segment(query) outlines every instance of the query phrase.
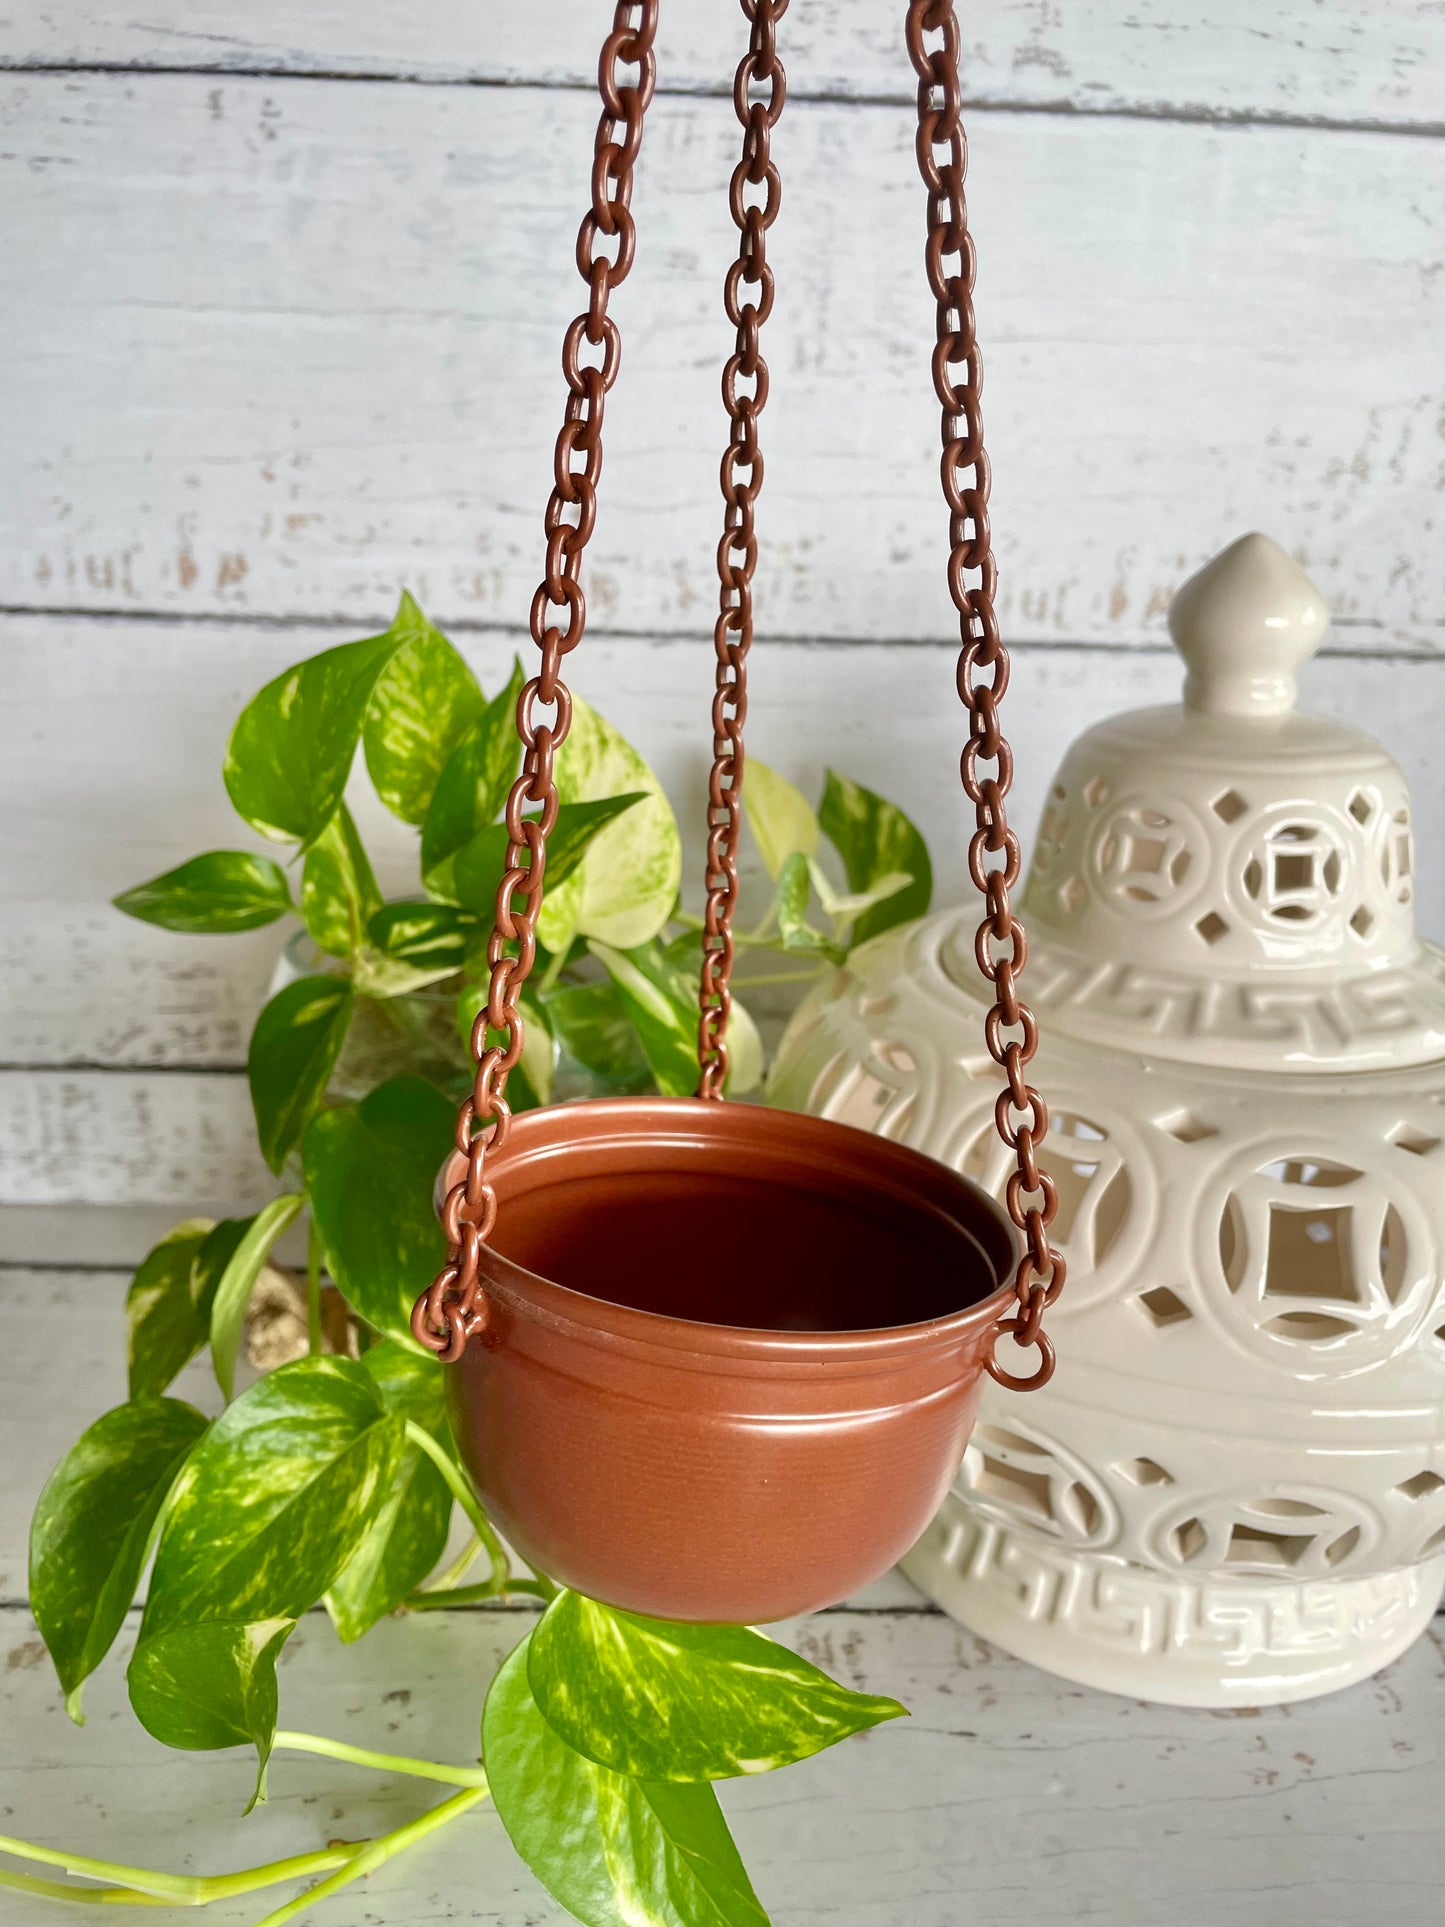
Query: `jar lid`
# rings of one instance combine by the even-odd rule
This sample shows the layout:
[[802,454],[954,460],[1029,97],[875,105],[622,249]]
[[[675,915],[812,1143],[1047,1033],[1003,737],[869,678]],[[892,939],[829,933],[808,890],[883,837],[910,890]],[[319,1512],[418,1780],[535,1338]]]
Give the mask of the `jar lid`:
[[[1374,739],[1354,728],[1300,713],[1294,708],[1296,671],[1316,652],[1329,624],[1324,600],[1304,572],[1272,540],[1256,532],[1235,542],[1179,588],[1169,612],[1170,631],[1187,668],[1182,704],[1120,714],[1087,731],[1069,748],[1049,792],[1021,904],[1031,941],[1026,994],[1048,1028],[1155,1057],[1254,1068],[1361,1069],[1420,1062],[1445,1054],[1445,958],[1415,935],[1410,797],[1402,771]],[[973,970],[971,932],[961,929],[947,947],[947,973],[962,986]]]

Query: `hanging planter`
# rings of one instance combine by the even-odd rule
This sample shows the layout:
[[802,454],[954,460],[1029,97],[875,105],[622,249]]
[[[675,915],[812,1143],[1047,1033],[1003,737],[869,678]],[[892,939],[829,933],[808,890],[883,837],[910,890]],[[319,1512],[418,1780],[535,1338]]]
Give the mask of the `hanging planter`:
[[[1048,1240],[1055,1190],[1036,1159],[1049,1113],[1027,1077],[1038,1029],[1016,986],[1028,952],[1010,903],[1020,848],[1004,811],[1013,757],[997,721],[1009,670],[995,615],[956,34],[950,8],[915,4],[907,15],[910,53],[920,80],[918,158],[928,194],[927,276],[937,304],[934,386],[942,409],[943,491],[950,514],[949,588],[961,622],[962,650],[956,679],[969,719],[963,786],[976,807],[969,870],[987,905],[976,963],[996,999],[983,1022],[984,1043],[1006,1079],[995,1110],[997,1134],[1017,1161],[1005,1196],[1023,1254],[1016,1257],[990,1225],[982,1196],[961,1188],[941,1213],[937,1173],[905,1149],[870,1158],[845,1126],[819,1131],[797,1114],[737,1121],[720,1108],[728,1066],[756,506],[764,477],[758,427],[770,380],[760,334],[774,301],[765,240],[782,200],[770,133],[784,106],[785,85],[765,7],[744,5],[755,21],[734,104],[746,132],[729,204],[742,244],[725,284],[737,347],[723,369],[723,398],[732,424],[724,460],[697,1082],[693,1104],[663,1114],[639,1100],[532,1125],[512,1155],[511,1071],[524,1059],[523,995],[535,960],[548,842],[559,809],[556,750],[567,740],[574,708],[560,669],[586,626],[580,564],[596,519],[605,400],[621,366],[619,329],[607,309],[635,251],[633,173],[654,76],[650,51],[617,32],[600,67],[603,102],[590,207],[576,252],[590,304],[566,330],[562,364],[570,393],[546,513],[546,572],[530,611],[541,666],[520,691],[515,717],[523,764],[508,799],[506,867],[497,892],[487,1000],[471,1038],[477,1078],[459,1118],[440,1212],[449,1254],[430,1290],[415,1305],[413,1338],[455,1369],[477,1343],[485,1361],[470,1367],[452,1396],[481,1489],[524,1545],[611,1602],[705,1621],[764,1619],[831,1602],[880,1574],[915,1522],[986,1373],[1019,1391],[1048,1383],[1053,1347],[1041,1327],[1064,1282],[1064,1260]],[[566,1428],[567,1399],[547,1395],[555,1372],[626,1466],[626,1486],[589,1490],[586,1498],[621,1513],[620,1544],[585,1501],[567,1459],[513,1471],[507,1440],[537,1424]],[[873,1415],[866,1392],[847,1384],[859,1352],[896,1360],[903,1379],[899,1457],[885,1457],[872,1483],[883,1529],[863,1527],[850,1492]],[[819,1323],[791,1353],[819,1381],[839,1388],[799,1461],[798,1426],[809,1406],[782,1369],[787,1353],[754,1330],[795,1322],[801,1306]],[[831,1305],[789,1277],[784,1253],[833,1271],[911,1273],[900,1290],[836,1294]],[[794,1516],[784,1492],[804,1465],[819,1496],[811,1522]],[[1005,1335],[1036,1368],[1017,1377],[994,1357]],[[637,1347],[631,1392],[616,1360],[629,1335]],[[638,58],[643,82],[617,86],[617,60]],[[733,1549],[757,1548],[760,1569],[740,1578]],[[626,1239],[626,1260],[598,1255],[593,1242]],[[699,1430],[698,1411],[733,1415],[728,1427]],[[940,1427],[939,1364],[953,1377]],[[864,1323],[838,1332],[839,1299]],[[720,1558],[709,1533],[730,1528],[729,1556]],[[618,1321],[618,1301],[658,1323]],[[686,1357],[693,1385],[668,1373]]]
[[[480,1253],[485,1319],[449,1378],[454,1430],[489,1511],[529,1560],[583,1593],[657,1617],[752,1625],[818,1609],[866,1585],[911,1546],[941,1500],[971,1425],[981,1378],[1010,1287],[960,1307],[960,1281],[1009,1275],[1013,1250],[1005,1220],[968,1180],[864,1133],[738,1103],[629,1099],[534,1113],[517,1122],[490,1170],[507,1236]],[[699,1251],[699,1224],[713,1233]]]

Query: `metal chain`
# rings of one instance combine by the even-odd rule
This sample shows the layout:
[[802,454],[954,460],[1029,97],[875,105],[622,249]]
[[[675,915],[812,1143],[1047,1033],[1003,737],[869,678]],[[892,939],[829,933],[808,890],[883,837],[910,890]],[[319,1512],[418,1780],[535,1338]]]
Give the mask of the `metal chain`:
[[[737,330],[736,346],[722,373],[722,397],[732,425],[720,470],[725,526],[716,555],[721,598],[714,636],[717,665],[712,713],[714,757],[709,786],[706,889],[698,1039],[699,1097],[721,1099],[729,1063],[726,1035],[732,1005],[730,979],[734,958],[732,923],[738,896],[737,851],[740,837],[744,766],[743,730],[747,711],[746,661],[753,639],[752,585],[757,559],[754,507],[765,477],[756,424],[768,398],[769,370],[759,350],[760,332],[773,307],[774,279],[766,258],[766,237],[782,202],[780,176],[770,154],[770,135],[785,105],[786,78],[776,53],[775,33],[790,0],[739,0],[752,25],[748,50],[737,68],[733,93],[735,111],[744,131],[741,158],[731,177],[730,210],[740,233],[739,251],[725,278],[724,309]],[[743,285],[758,290],[757,300],[742,299]],[[767,97],[753,98],[752,89],[767,87]],[[763,189],[761,197],[747,198],[748,187]]]
[[[658,0],[619,0],[599,59],[598,84],[602,107],[594,149],[590,207],[580,224],[576,250],[577,269],[589,288],[589,302],[563,336],[562,364],[569,395],[555,450],[553,490],[545,513],[546,569],[531,606],[530,631],[541,653],[540,669],[520,690],[515,722],[525,755],[505,808],[508,846],[487,953],[490,972],[488,999],[472,1027],[475,1087],[459,1111],[455,1144],[468,1159],[466,1175],[447,1195],[441,1216],[449,1247],[446,1265],[412,1310],[412,1334],[444,1362],[454,1362],[486,1319],[478,1273],[480,1249],[496,1219],[496,1198],[485,1174],[486,1153],[506,1141],[511,1114],[504,1095],[509,1074],[521,1057],[525,1038],[519,998],[535,961],[535,929],[544,890],[546,842],[559,808],[553,761],[571,726],[571,697],[560,675],[561,662],[582,641],[587,607],[579,576],[583,552],[595,526],[605,398],[618,376],[621,348],[618,326],[608,313],[609,296],[633,267],[636,229],[629,208],[645,113],[655,89]],[[635,66],[637,79],[625,83],[618,70]],[[538,704],[552,712],[550,720],[537,717]],[[538,815],[523,816],[527,805],[541,806]]]
[[952,0],[908,0],[905,38],[918,83],[917,161],[927,192],[928,235],[925,252],[928,280],[938,305],[932,379],[942,411],[942,488],[950,514],[949,592],[959,613],[962,643],[956,686],[970,717],[969,739],[960,763],[964,789],[976,808],[976,828],[969,845],[969,874],[988,905],[974,943],[978,967],[995,992],[985,1023],[986,1047],[1007,1078],[994,1110],[998,1134],[1017,1160],[1006,1189],[1007,1208],[1026,1243],[1014,1280],[1019,1312],[1000,1326],[1022,1347],[1037,1347],[1040,1364],[1029,1377],[1015,1377],[990,1359],[988,1370],[1000,1384],[1023,1391],[1045,1384],[1054,1370],[1054,1347],[1042,1328],[1043,1314],[1064,1286],[1066,1262],[1047,1237],[1058,1204],[1055,1186],[1036,1158],[1048,1128],[1048,1106],[1024,1076],[1038,1042],[1036,1019],[1017,993],[1027,958],[1027,937],[1009,902],[1021,868],[1018,837],[1008,826],[1005,801],[1014,774],[1012,752],[999,727],[998,706],[1009,681],[1010,657],[1000,638],[994,606],[997,574],[987,510],[990,481],[981,414],[982,369],[973,303],[976,263],[965,198],[966,143],[961,121],[958,24]]
[[[553,762],[571,723],[571,698],[559,670],[586,628],[579,565],[595,524],[605,398],[618,376],[621,339],[607,300],[631,269],[636,247],[630,201],[645,112],[654,92],[657,0],[619,0],[599,64],[600,118],[594,152],[592,203],[579,228],[576,262],[591,298],[564,336],[562,364],[569,391],[545,519],[546,563],[529,624],[542,661],[519,695],[516,718],[525,757],[505,809],[509,844],[488,947],[489,995],[472,1028],[475,1087],[458,1114],[456,1141],[468,1168],[442,1207],[448,1261],[412,1311],[413,1334],[445,1362],[455,1361],[485,1319],[478,1270],[480,1249],[496,1218],[496,1196],[484,1173],[486,1152],[504,1142],[510,1122],[505,1085],[524,1048],[519,996],[533,966],[545,871],[545,844],[559,809]],[[950,511],[949,589],[961,619],[958,690],[971,718],[961,777],[977,812],[968,868],[988,907],[974,941],[978,966],[996,993],[985,1023],[986,1045],[1007,1079],[994,1111],[998,1132],[1018,1161],[1005,1197],[1027,1246],[1014,1279],[1020,1312],[999,1327],[1041,1354],[1031,1377],[1015,1378],[991,1359],[988,1370],[1003,1385],[1029,1390],[1051,1377],[1055,1356],[1041,1319],[1064,1285],[1065,1261],[1046,1235],[1058,1205],[1054,1185],[1036,1160],[1048,1126],[1047,1105],[1023,1074],[1037,1049],[1037,1023],[1016,989],[1027,958],[1027,938],[1009,903],[1020,872],[1019,844],[1005,817],[1013,757],[997,720],[1010,669],[994,612],[996,574],[987,514],[989,471],[982,438],[981,369],[972,300],[976,261],[967,221],[957,19],[950,0],[908,0],[907,43],[919,83],[918,162],[928,193],[927,271],[938,306],[932,378],[943,412],[942,488]],[[739,334],[722,381],[732,431],[720,470],[726,515],[718,555],[720,595],[699,1049],[701,1096],[719,1097],[725,1079],[746,709],[746,660],[753,633],[751,586],[757,556],[753,508],[764,477],[756,426],[769,386],[758,337],[774,301],[764,239],[780,205],[780,182],[768,145],[786,93],[774,32],[789,0],[740,0],[753,32],[733,90],[745,141],[729,197],[742,244],[725,286],[725,307]],[[742,283],[760,289],[759,301],[740,301]],[[747,201],[747,185],[766,188],[762,201]],[[624,85],[618,69],[636,66],[637,80]],[[750,100],[752,86],[767,84],[767,100]],[[598,358],[582,361],[584,341]]]

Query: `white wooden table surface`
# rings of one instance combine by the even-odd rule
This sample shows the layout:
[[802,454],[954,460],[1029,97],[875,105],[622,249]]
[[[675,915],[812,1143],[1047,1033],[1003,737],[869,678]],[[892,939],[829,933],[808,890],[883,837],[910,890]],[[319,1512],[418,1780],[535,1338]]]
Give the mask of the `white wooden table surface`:
[[[803,1622],[789,1634],[808,1655],[856,1686],[900,1696],[914,1716],[777,1776],[725,1786],[722,1798],[774,1927],[1031,1927],[1067,1920],[1119,1927],[1333,1927],[1440,1918],[1445,1800],[1445,1622],[1376,1681],[1327,1700],[1268,1711],[1186,1712],[1068,1687],[966,1635],[892,1578],[852,1605]],[[152,1743],[131,1717],[123,1685],[124,1642],[87,1689],[88,1726],[72,1728],[26,1604],[26,1537],[32,1500],[49,1468],[88,1420],[124,1395],[120,1314],[127,1269],[92,1261],[79,1268],[0,1263],[0,1832],[195,1873],[219,1871],[387,1829],[429,1805],[431,1789],[314,1758],[276,1757],[268,1805],[242,1822],[252,1767],[240,1752],[180,1755]],[[386,1750],[461,1761],[476,1758],[478,1709],[486,1680],[519,1631],[515,1612],[474,1611],[387,1622],[348,1652],[318,1613],[293,1637],[282,1666],[282,1723]],[[494,1815],[484,1809],[306,1918],[343,1927],[417,1927],[457,1921],[526,1927],[564,1921],[516,1859]],[[73,1231],[69,1249],[110,1247],[130,1257],[137,1227],[115,1218]],[[40,1927],[70,1910],[0,1892],[0,1927]],[[266,1911],[257,1897],[209,1910],[206,1919],[238,1927]],[[9,1224],[0,1252],[34,1243],[35,1220]]]

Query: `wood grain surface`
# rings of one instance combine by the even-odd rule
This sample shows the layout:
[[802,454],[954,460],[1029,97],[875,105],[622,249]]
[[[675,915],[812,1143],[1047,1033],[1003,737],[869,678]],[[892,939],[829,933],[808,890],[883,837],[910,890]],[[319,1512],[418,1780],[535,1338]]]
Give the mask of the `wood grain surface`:
[[[964,1634],[895,1579],[861,1602],[781,1629],[790,1643],[855,1687],[900,1697],[913,1715],[776,1776],[726,1784],[721,1797],[774,1927],[1032,1927],[1062,1921],[1124,1927],[1371,1927],[1386,1920],[1434,1920],[1445,1863],[1438,1818],[1445,1795],[1445,1648],[1440,1625],[1376,1680],[1326,1700],[1263,1711],[1187,1712],[1066,1686]],[[131,1634],[87,1687],[88,1726],[74,1729],[25,1602],[24,1545],[29,1509],[50,1466],[84,1424],[123,1394],[119,1322],[122,1274],[0,1269],[0,1641],[0,1830],[71,1849],[197,1872],[222,1871],[396,1826],[429,1804],[420,1784],[290,1754],[274,1759],[267,1805],[241,1820],[254,1772],[241,1753],[171,1754],[143,1734],[126,1705],[122,1665]],[[472,1611],[385,1622],[358,1647],[342,1649],[321,1614],[309,1616],[289,1645],[281,1667],[282,1723],[379,1749],[468,1763],[477,1757],[479,1705],[491,1672],[525,1626],[519,1613]],[[518,1863],[494,1815],[484,1809],[315,1914],[316,1925],[560,1927],[565,1920]],[[0,1927],[40,1927],[65,1913],[0,1892]],[[214,1927],[242,1927],[265,1910],[255,1899],[207,1910]],[[61,1362],[55,1332],[75,1333],[78,1350]]]
[[[217,780],[229,720],[264,678],[305,653],[383,625],[404,583],[449,624],[490,683],[524,641],[560,386],[558,339],[579,298],[570,258],[595,117],[590,78],[599,7],[573,0],[496,9],[161,0],[146,6],[0,6],[0,191],[7,245],[0,311],[0,1199],[38,1207],[73,1194],[166,1207],[248,1201],[260,1180],[238,1066],[279,945],[276,931],[233,940],[173,938],[118,918],[109,895],[202,847],[243,842]],[[1108,710],[1176,694],[1163,610],[1180,577],[1245,527],[1266,527],[1312,570],[1337,614],[1328,657],[1307,676],[1306,701],[1387,738],[1415,781],[1423,928],[1445,932],[1437,739],[1445,692],[1445,541],[1441,541],[1445,17],[1431,0],[1142,0],[1008,1],[963,15],[1003,627],[1019,653],[1008,725],[1020,748],[1016,818],[1026,834],[1065,740]],[[897,22],[869,0],[794,0],[783,33],[794,104],[776,136],[787,195],[770,251],[777,264],[752,744],[810,788],[830,763],[899,798],[932,840],[942,901],[961,894],[952,699],[917,189]],[[722,354],[719,280],[733,234],[721,199],[737,137],[725,91],[741,20],[723,4],[664,9],[661,81],[638,181],[639,268],[617,300],[626,342],[589,577],[593,630],[576,681],[657,762],[699,857]],[[370,813],[388,887],[411,880],[405,837]]]

